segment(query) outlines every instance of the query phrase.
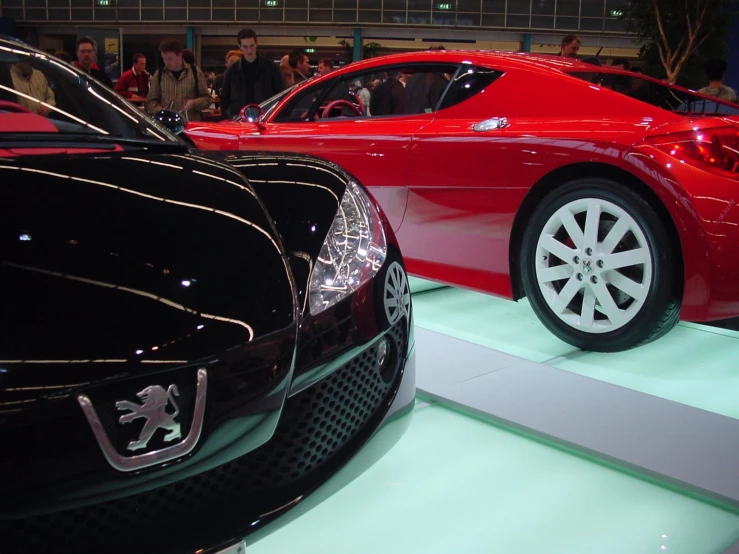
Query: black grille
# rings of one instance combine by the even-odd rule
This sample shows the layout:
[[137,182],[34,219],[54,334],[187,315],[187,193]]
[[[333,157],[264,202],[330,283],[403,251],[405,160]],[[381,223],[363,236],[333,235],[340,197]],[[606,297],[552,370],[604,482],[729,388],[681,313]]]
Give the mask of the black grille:
[[[249,475],[249,480],[237,479],[242,492],[285,485],[295,481],[322,464],[362,428],[379,407],[390,389],[391,382],[385,382],[376,362],[378,358],[378,342],[324,380],[297,395],[287,405],[275,435],[269,442],[249,456],[245,456],[216,469],[230,473]],[[385,336],[392,342],[391,353],[404,352],[405,337],[395,330]],[[397,373],[398,360],[396,355],[386,363],[397,367],[392,376]]]
[[[354,437],[367,435],[362,430],[370,423],[377,425],[397,389],[399,376],[407,349],[407,323],[403,318],[385,336],[390,342],[389,356],[384,368],[377,367],[379,341],[324,379],[287,400],[274,436],[268,443],[244,456],[201,474],[158,489],[101,504],[17,520],[0,521],[0,538],[3,554],[49,550],[55,552],[96,552],[135,549],[142,544],[152,547],[156,542],[159,551],[191,547],[193,542],[222,539],[214,534],[220,525],[225,532],[234,533],[234,529],[224,529],[230,517],[241,526],[248,523],[248,510],[241,508],[247,503],[260,502],[256,514],[273,509],[281,505],[270,506],[280,497],[279,491],[290,491],[292,486],[310,488],[310,480],[304,479],[332,460]],[[227,507],[227,515],[219,513]],[[205,539],[210,532],[215,536]]]

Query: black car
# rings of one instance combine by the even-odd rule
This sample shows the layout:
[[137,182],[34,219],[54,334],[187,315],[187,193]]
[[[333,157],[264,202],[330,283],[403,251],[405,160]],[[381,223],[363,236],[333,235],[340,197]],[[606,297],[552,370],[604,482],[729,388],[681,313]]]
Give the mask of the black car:
[[[285,512],[336,472],[391,419],[408,420],[415,393],[414,343],[409,288],[400,252],[388,222],[364,188],[338,166],[314,158],[290,154],[199,153],[104,86],[61,61],[13,40],[0,39],[0,454],[0,552],[214,552],[228,547]],[[34,88],[18,82],[19,66]]]

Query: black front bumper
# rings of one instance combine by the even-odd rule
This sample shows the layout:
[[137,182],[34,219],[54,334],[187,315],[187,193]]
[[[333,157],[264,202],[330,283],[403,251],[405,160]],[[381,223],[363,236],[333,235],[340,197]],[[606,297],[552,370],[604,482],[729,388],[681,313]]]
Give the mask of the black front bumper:
[[[5,554],[39,551],[68,552],[117,552],[148,551],[179,553],[214,547],[236,537],[243,537],[266,524],[297,503],[334,473],[372,436],[389,413],[408,407],[413,401],[406,391],[413,390],[415,375],[405,373],[413,330],[405,318],[370,342],[354,348],[348,362],[286,400],[275,434],[267,443],[249,453],[203,473],[138,494],[89,506],[19,519],[0,521],[0,536]],[[386,339],[398,355],[386,362],[394,364],[392,369],[377,367],[378,347]],[[394,403],[401,388],[407,393]]]

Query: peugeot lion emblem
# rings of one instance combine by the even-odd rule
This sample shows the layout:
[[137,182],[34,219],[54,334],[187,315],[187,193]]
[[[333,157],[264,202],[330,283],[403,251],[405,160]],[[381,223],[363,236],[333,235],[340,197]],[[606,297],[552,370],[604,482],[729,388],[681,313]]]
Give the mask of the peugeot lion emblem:
[[[171,383],[167,389],[159,385],[149,385],[135,394],[139,401],[117,400],[114,405],[119,412],[125,412],[114,422],[122,428],[138,419],[146,419],[137,439],[128,442],[124,453],[119,452],[109,438],[110,427],[106,430],[90,398],[85,394],[79,394],[77,398],[105,458],[112,467],[123,472],[132,471],[169,461],[185,455],[191,452],[199,440],[202,428],[205,405],[207,382],[207,370],[201,367],[197,371],[197,383],[193,411],[192,423],[186,437],[182,441],[182,416],[177,399],[180,395],[177,385]],[[149,442],[159,428],[164,430],[163,443],[179,441],[161,448],[137,454],[136,452],[147,448]]]
[[[130,413],[123,415],[119,418],[119,424],[125,424],[144,417],[146,421],[138,439],[128,444],[128,450],[134,451],[145,448],[155,431],[159,428],[163,428],[167,433],[163,440],[169,442],[181,438],[181,431],[180,424],[174,420],[179,415],[179,408],[174,397],[180,395],[177,386],[173,384],[165,391],[163,387],[157,385],[147,387],[135,395],[144,403],[140,405],[125,400],[116,402],[115,407],[121,411],[129,411]],[[166,413],[166,407],[170,401],[175,410],[173,414]]]

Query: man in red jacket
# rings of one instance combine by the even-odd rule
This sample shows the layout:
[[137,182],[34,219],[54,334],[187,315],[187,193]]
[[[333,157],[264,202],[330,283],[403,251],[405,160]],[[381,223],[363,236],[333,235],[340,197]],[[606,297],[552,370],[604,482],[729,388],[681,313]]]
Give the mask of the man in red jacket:
[[133,54],[133,65],[131,69],[124,72],[115,85],[115,91],[126,98],[130,98],[135,95],[139,97],[146,98],[149,88],[149,75],[146,70],[146,59],[144,55],[140,53]]

